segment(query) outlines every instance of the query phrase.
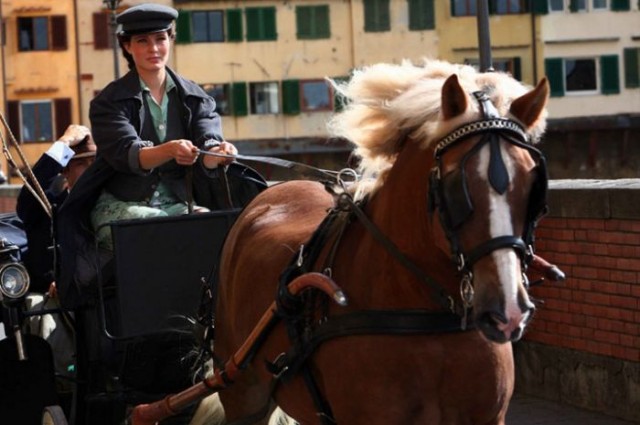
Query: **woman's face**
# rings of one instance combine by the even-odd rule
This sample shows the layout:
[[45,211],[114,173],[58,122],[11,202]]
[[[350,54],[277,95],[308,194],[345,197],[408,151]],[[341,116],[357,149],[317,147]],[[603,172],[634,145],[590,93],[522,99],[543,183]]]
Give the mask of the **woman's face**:
[[170,38],[166,31],[156,33],[131,36],[130,41],[123,44],[129,54],[133,57],[137,70],[150,72],[163,69],[167,63],[169,56]]

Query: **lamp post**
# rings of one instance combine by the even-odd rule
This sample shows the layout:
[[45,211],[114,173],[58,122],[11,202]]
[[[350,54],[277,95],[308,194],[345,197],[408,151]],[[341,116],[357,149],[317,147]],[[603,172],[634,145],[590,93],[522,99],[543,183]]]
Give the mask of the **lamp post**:
[[491,54],[491,43],[490,38],[488,0],[479,0],[477,3],[477,20],[478,38],[479,48],[480,70],[482,72],[493,70]]
[[114,74],[117,80],[120,76],[119,61],[118,50],[117,27],[116,19],[117,11],[118,5],[119,7],[120,0],[103,0],[104,5],[110,10],[110,22],[112,41],[113,52],[114,66]]

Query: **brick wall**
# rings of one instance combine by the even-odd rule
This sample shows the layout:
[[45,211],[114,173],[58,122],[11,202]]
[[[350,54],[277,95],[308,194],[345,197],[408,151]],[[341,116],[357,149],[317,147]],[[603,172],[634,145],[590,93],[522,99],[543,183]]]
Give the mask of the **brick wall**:
[[[599,187],[589,191],[582,185],[578,186],[576,182],[565,182],[563,187],[556,181],[550,198],[552,215],[544,219],[536,233],[538,253],[559,266],[567,274],[567,281],[559,283],[548,282],[531,290],[533,296],[544,301],[539,310],[525,339],[539,342],[632,361],[640,361],[640,197],[632,189],[633,185],[620,186],[616,189]],[[612,191],[625,192],[626,196],[619,196],[618,200],[624,203],[624,210],[618,211],[611,198]],[[567,193],[581,191],[577,200]],[[554,200],[562,202],[562,207],[554,209]],[[629,210],[627,204],[633,204],[636,211]],[[573,205],[565,206],[566,201],[571,201]]]
[[542,220],[536,234],[537,253],[561,268],[568,276],[564,282],[547,282],[531,289],[531,295],[541,302],[522,342],[515,344],[518,390],[565,402],[627,419],[640,421],[640,355],[640,179],[602,180],[552,180],[549,198],[551,213]]

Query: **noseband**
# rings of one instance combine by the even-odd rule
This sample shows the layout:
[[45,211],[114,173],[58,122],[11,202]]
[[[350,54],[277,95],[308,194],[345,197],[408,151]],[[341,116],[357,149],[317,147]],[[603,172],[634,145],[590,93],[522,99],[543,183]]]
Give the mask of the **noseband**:
[[[461,285],[461,294],[464,302],[470,306],[473,293],[471,268],[480,259],[496,250],[506,248],[514,249],[521,260],[523,275],[534,254],[534,230],[538,221],[547,211],[546,195],[548,183],[545,156],[533,146],[527,133],[519,123],[502,117],[485,93],[480,91],[473,93],[483,114],[483,119],[463,125],[452,132],[437,143],[434,152],[436,164],[430,173],[429,206],[430,212],[438,211],[441,224],[450,243],[452,258],[463,277]],[[491,186],[500,194],[504,194],[508,187],[509,177],[500,149],[500,139],[513,145],[527,150],[537,161],[537,176],[532,186],[524,229],[522,235],[505,235],[486,240],[466,253],[462,250],[457,233],[473,212],[474,208],[468,191],[465,170],[466,161],[488,143],[490,150],[488,179]],[[481,140],[468,152],[463,156],[457,169],[443,177],[442,157],[452,147],[475,135],[482,135]]]

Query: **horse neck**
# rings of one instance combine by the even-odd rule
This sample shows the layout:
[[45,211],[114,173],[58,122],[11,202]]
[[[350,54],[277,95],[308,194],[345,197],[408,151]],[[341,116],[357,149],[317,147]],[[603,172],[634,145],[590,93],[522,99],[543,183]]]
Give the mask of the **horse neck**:
[[[407,144],[397,158],[384,183],[372,197],[366,208],[366,213],[381,231],[385,235],[410,259],[422,270],[431,277],[443,283],[454,282],[456,278],[456,272],[448,254],[436,246],[433,231],[433,222],[437,219],[428,212],[429,174],[434,162],[432,149],[421,148],[415,143],[407,140]],[[410,277],[410,272],[400,266],[398,260],[385,261],[387,268],[393,269],[394,275],[400,271]],[[379,244],[373,244],[371,257],[389,258]],[[407,279],[413,284],[417,283],[421,287],[425,286],[416,279]]]

